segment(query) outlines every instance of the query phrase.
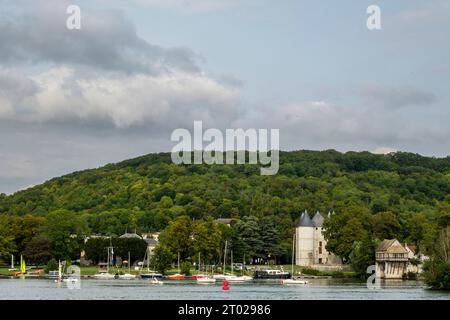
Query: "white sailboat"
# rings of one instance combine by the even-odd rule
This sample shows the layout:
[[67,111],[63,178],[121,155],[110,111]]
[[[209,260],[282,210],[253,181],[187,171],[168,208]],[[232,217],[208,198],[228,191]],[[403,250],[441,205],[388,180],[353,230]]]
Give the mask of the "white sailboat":
[[181,274],[180,271],[180,252],[178,252],[178,272],[176,274],[170,275],[165,278],[170,279],[185,279],[186,277],[186,276]]
[[295,249],[295,243],[296,237],[294,232],[293,238],[292,253],[291,273],[291,278],[289,279],[283,279],[282,282],[283,285],[303,285],[308,283],[308,281],[299,279],[296,279],[294,276],[294,269]]
[[244,282],[253,280],[253,278],[249,276],[244,276],[246,275],[239,276],[233,275],[233,252],[231,249],[231,275],[228,275],[223,278],[229,282]]
[[215,284],[217,279],[207,274],[209,273],[206,270],[206,276],[198,277],[196,279],[197,283],[202,284]]
[[15,268],[14,263],[14,255],[11,255],[11,268],[7,271],[16,271],[19,269]]
[[[109,273],[109,266],[111,258],[110,254],[110,250],[111,250],[111,254],[113,254],[113,248],[110,243],[110,247],[107,247],[107,262],[106,264],[102,263],[99,264],[100,268],[99,273],[95,274],[93,277],[97,279],[108,280],[115,279],[115,275]],[[106,266],[106,270],[105,268]]]
[[225,244],[223,266],[223,272],[224,273],[220,274],[213,275],[213,278],[217,280],[224,280],[227,276],[231,276],[225,274],[226,260],[227,245],[227,241],[226,239]]
[[122,275],[119,275],[118,278],[122,280],[132,280],[136,278],[136,276],[132,274],[131,273],[131,265],[130,252],[128,252],[128,266],[129,272]]

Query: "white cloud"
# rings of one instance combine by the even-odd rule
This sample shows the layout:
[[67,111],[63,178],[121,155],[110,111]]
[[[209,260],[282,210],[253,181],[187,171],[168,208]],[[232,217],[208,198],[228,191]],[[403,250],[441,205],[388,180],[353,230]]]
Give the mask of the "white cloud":
[[[68,121],[101,122],[120,128],[153,124],[163,124],[175,128],[183,123],[200,119],[207,119],[216,124],[236,116],[236,109],[239,102],[240,92],[238,88],[224,85],[206,76],[201,74],[176,71],[155,76],[143,74],[118,75],[114,73],[107,73],[94,77],[82,77],[75,69],[68,67],[56,67],[39,74],[25,78],[38,88],[30,97],[27,92],[17,91],[14,97],[3,97],[4,102],[0,118],[12,120],[31,122],[49,122]],[[16,99],[25,95],[30,103],[20,108],[12,108]]]
[[372,153],[377,154],[388,154],[397,152],[397,150],[393,148],[389,147],[379,147],[371,151]]

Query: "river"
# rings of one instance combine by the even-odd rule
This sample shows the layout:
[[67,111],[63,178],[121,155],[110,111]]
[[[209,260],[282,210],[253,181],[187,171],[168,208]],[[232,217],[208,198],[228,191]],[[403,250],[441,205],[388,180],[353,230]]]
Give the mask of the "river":
[[307,285],[284,286],[275,282],[254,282],[238,284],[231,284],[229,292],[223,292],[220,282],[214,285],[202,285],[190,280],[177,281],[164,280],[164,285],[153,285],[147,280],[103,280],[81,279],[80,289],[69,289],[65,283],[59,284],[47,279],[0,279],[0,300],[13,300],[17,299],[34,300],[46,299],[53,300],[71,300],[84,299],[93,300],[100,299],[125,300],[209,300],[222,299],[253,300],[281,299],[285,300],[298,299],[308,300],[315,299],[364,299],[373,300],[377,299],[398,300],[450,299],[450,292],[443,292],[427,290],[421,281],[397,281],[383,282],[381,288],[376,290],[367,288],[365,283],[359,283],[349,279],[310,279]]

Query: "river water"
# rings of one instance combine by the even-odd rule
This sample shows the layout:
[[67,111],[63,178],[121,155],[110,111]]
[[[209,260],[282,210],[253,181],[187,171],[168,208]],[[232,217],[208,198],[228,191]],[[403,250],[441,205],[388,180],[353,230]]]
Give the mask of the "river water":
[[380,289],[376,290],[367,288],[365,283],[360,283],[347,279],[309,279],[307,285],[284,286],[275,282],[254,282],[238,284],[231,284],[230,291],[224,292],[220,283],[213,285],[202,285],[190,280],[175,281],[171,280],[164,280],[164,285],[153,285],[147,280],[103,280],[81,279],[80,289],[69,289],[65,283],[61,284],[56,283],[52,280],[42,279],[0,279],[0,300],[12,300],[16,299],[37,300],[43,299],[58,300],[86,299],[91,300],[99,299],[128,300],[201,300],[228,299],[244,300],[297,299],[309,300],[314,299],[366,299],[371,300],[378,299],[397,300],[450,299],[450,292],[442,292],[427,290],[421,281],[397,281],[383,282]]

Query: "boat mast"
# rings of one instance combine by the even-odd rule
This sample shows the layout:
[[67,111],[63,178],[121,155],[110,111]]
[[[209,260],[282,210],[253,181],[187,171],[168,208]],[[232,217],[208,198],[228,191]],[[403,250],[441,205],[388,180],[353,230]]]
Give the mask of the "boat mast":
[[180,253],[178,250],[178,274],[180,274]]
[[131,263],[130,254],[130,250],[128,253],[128,260],[129,272],[131,275]]
[[11,255],[11,269],[14,269],[14,255]]
[[293,237],[292,254],[292,261],[291,270],[292,274],[291,276],[293,279],[294,275],[294,264],[295,248],[295,240],[296,236],[295,231]]
[[227,245],[227,241],[226,239],[225,246],[224,254],[223,269],[223,274],[225,274],[226,260]]
[[108,246],[107,251],[107,273],[109,273],[109,269],[110,257],[110,249]]
[[233,276],[233,250],[231,250],[231,273]]
[[58,281],[61,282],[62,278],[61,262],[59,259],[58,264]]

